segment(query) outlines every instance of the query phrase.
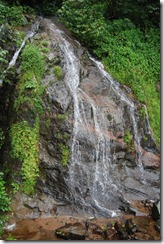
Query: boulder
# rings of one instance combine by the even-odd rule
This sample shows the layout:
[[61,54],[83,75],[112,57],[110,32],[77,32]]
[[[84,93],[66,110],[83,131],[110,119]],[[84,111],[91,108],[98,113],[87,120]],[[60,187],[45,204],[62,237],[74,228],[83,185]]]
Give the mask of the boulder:
[[159,219],[160,217],[160,201],[157,206],[154,202],[151,212],[151,215],[152,217],[155,221]]
[[158,232],[160,232],[160,220],[159,218],[156,222],[155,220],[154,227]]
[[156,155],[150,152],[148,152],[144,150],[143,153],[142,161],[144,168],[153,169],[159,169],[160,167],[160,160],[159,156]]
[[132,219],[127,219],[125,223],[126,231],[127,229],[128,234],[131,234],[137,231],[137,227],[135,223],[134,223]]
[[124,224],[119,224],[121,223],[116,222],[114,226],[119,236],[119,239],[122,240],[126,240],[128,237],[128,235],[126,227],[125,228]]
[[83,225],[79,223],[74,223],[76,224],[65,224],[64,226],[60,227],[57,229],[56,228],[55,234],[59,237],[66,240],[85,240],[86,234],[86,229]]

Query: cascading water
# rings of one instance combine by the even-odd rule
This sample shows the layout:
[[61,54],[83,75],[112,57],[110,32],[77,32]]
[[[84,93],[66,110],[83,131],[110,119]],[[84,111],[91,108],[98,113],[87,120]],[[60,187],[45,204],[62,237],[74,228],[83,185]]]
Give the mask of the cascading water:
[[35,22],[32,26],[30,31],[28,31],[19,49],[17,50],[16,51],[13,56],[7,68],[2,74],[2,79],[0,79],[0,87],[3,83],[3,80],[5,75],[7,71],[8,70],[15,65],[16,62],[18,58],[21,51],[25,45],[27,40],[31,38],[35,35],[39,28],[39,20]]
[[[104,121],[104,119],[98,111],[94,102],[83,90],[79,88],[80,78],[80,63],[79,59],[75,56],[74,50],[72,46],[63,36],[61,31],[57,30],[60,41],[59,44],[63,54],[65,60],[64,64],[65,76],[65,81],[70,90],[73,98],[74,104],[74,120],[73,135],[71,151],[71,163],[69,166],[69,178],[67,179],[68,185],[72,194],[74,201],[78,203],[88,207],[93,206],[96,208],[100,209],[110,216],[114,216],[116,213],[116,211],[109,211],[108,195],[107,191],[108,187],[114,192],[118,191],[118,195],[120,194],[118,189],[116,185],[112,182],[110,175],[111,167],[110,142],[110,138],[107,139],[103,134],[101,127],[101,121]],[[89,167],[93,170],[92,175],[87,174],[87,170],[81,162],[81,147],[79,138],[85,136],[86,140],[90,142],[92,146],[90,158]],[[92,111],[93,115],[93,120],[88,119],[85,110],[85,106],[89,106]],[[56,31],[54,24],[51,28],[51,30]],[[87,127],[89,131],[84,131]],[[94,134],[91,135],[91,129]],[[85,185],[83,184],[85,179]],[[86,201],[88,197],[89,201]]]
[[101,72],[103,76],[107,78],[111,84],[113,91],[119,96],[120,100],[124,101],[129,107],[131,113],[130,113],[132,121],[134,133],[135,145],[136,150],[138,155],[137,158],[138,165],[143,175],[144,171],[141,159],[142,157],[142,155],[140,143],[140,137],[138,132],[137,123],[135,117],[135,106],[133,102],[128,98],[127,97],[122,91],[112,78],[105,70],[101,62],[95,60],[94,58],[90,57],[90,58],[97,66]]
[[[95,96],[94,89],[96,89],[96,76],[90,80],[81,80],[81,62],[76,52],[74,47],[68,39],[70,39],[49,20],[48,25],[56,40],[60,48],[62,59],[64,81],[73,99],[73,119],[73,127],[71,147],[71,158],[68,167],[68,176],[64,177],[71,196],[70,202],[83,206],[86,210],[91,208],[97,213],[107,216],[116,216],[119,212],[119,207],[121,202],[128,203],[130,193],[126,194],[128,188],[133,191],[129,186],[129,180],[128,175],[137,172],[140,182],[137,187],[143,186],[146,193],[144,170],[142,163],[141,136],[138,127],[137,120],[135,114],[135,104],[119,87],[109,74],[105,70],[102,64],[89,56],[90,62],[97,70],[99,77],[109,89],[113,100],[106,96],[98,95],[99,89]],[[136,157],[134,159],[139,171],[134,171],[118,164],[117,157],[123,158],[126,152],[116,152],[114,146],[118,141],[119,147],[124,146],[123,139],[117,139],[112,131],[113,126],[117,121],[118,132],[124,134],[126,128],[124,115],[125,111],[118,106],[118,103],[127,108],[129,118],[131,125],[131,132],[133,135]],[[108,119],[108,110],[110,110],[113,117]],[[133,189],[134,181],[131,186]],[[89,88],[93,85],[93,89]]]

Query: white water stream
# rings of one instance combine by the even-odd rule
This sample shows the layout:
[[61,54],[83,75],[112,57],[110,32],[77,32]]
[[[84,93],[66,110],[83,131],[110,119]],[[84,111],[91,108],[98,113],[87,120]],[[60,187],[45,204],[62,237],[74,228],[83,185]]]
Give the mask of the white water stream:
[[[5,75],[7,71],[8,70],[15,65],[21,51],[25,45],[27,40],[31,38],[35,35],[39,28],[39,20],[35,22],[32,26],[30,31],[28,31],[21,45],[18,50],[17,49],[13,56],[6,70],[3,72],[2,77],[5,76]],[[3,79],[4,78],[0,79],[0,85],[1,87],[3,83]]]

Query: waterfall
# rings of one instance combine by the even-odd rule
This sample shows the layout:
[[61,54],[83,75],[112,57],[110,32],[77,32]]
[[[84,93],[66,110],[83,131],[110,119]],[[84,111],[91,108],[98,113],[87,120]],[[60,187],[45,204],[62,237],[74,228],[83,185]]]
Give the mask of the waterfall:
[[143,180],[143,182],[145,182],[144,175],[144,169],[142,163],[142,154],[140,142],[140,136],[138,132],[137,124],[135,116],[135,106],[132,100],[131,100],[126,96],[113,79],[105,70],[102,63],[96,60],[90,56],[90,58],[97,66],[102,74],[111,84],[112,88],[117,95],[119,96],[120,100],[124,101],[129,107],[130,111],[131,118],[133,126],[134,133],[134,137],[135,147],[137,153],[136,160],[137,158],[138,167],[140,168]]
[[[74,113],[74,119],[73,134],[71,150],[71,163],[69,166],[69,177],[67,180],[68,185],[71,190],[74,201],[82,204],[85,206],[93,206],[98,209],[111,216],[115,216],[119,211],[114,210],[110,211],[106,205],[107,201],[107,188],[110,187],[114,191],[118,192],[119,196],[119,191],[116,185],[112,181],[109,176],[111,170],[110,163],[111,159],[110,150],[110,138],[107,140],[103,134],[101,128],[101,121],[104,120],[100,115],[93,100],[79,87],[80,81],[80,61],[75,54],[73,46],[64,38],[63,32],[55,28],[54,24],[50,26],[53,32],[57,32],[59,40],[59,45],[62,53],[65,60],[64,64],[65,76],[65,82],[69,89],[73,99]],[[81,162],[81,152],[80,137],[84,137],[84,133],[87,141],[92,144],[90,164],[92,165],[92,175],[87,174],[87,170]],[[85,106],[89,106],[93,113],[93,121],[88,120],[85,110]],[[90,130],[94,130],[94,134],[92,136]],[[92,200],[87,201],[87,198],[92,199]],[[85,176],[85,185],[83,185]],[[100,199],[104,200],[100,203]],[[86,128],[89,130],[85,132]]]
[[[53,23],[49,20],[48,25],[50,30],[59,46],[62,58],[63,78],[65,84],[72,98],[73,114],[69,114],[69,118],[73,123],[71,143],[71,157],[68,166],[68,175],[64,177],[71,196],[70,202],[82,206],[86,209],[90,209],[105,216],[117,216],[120,212],[119,207],[122,202],[126,203],[129,202],[129,194],[136,195],[136,192],[141,192],[141,196],[145,196],[147,189],[145,185],[145,172],[142,163],[141,136],[137,121],[135,104],[120,88],[118,84],[105,70],[102,64],[89,55],[89,61],[98,74],[99,79],[99,83],[103,82],[110,88],[110,94],[118,98],[111,100],[106,94],[105,100],[99,101],[99,97],[87,88],[87,79],[82,81],[80,70],[81,70],[81,61],[77,52],[69,37]],[[125,167],[118,163],[117,159],[119,152],[122,159],[126,153],[122,151],[117,152],[114,146],[117,141],[116,135],[112,134],[112,129],[116,120],[120,125],[119,130],[123,135],[126,129],[124,113],[117,104],[122,104],[123,108],[127,107],[131,132],[134,142],[135,163],[137,166],[137,175],[138,179],[128,175],[136,173],[130,168]],[[113,116],[117,109],[117,117],[113,117],[109,121],[106,107],[114,110]],[[89,86],[97,87],[94,79],[88,81]],[[132,185],[139,182],[138,189],[134,189],[134,194]],[[119,145],[125,145],[123,138]],[[79,48],[81,44],[77,43]]]

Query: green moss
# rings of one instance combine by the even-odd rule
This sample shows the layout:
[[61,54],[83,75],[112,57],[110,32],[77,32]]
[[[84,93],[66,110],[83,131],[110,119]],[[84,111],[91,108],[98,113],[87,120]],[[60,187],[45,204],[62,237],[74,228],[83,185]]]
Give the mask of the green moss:
[[48,118],[45,122],[46,127],[49,128],[51,124],[51,120],[49,119]]
[[61,155],[61,162],[63,166],[67,166],[70,155],[70,150],[68,146],[61,143],[60,145],[59,143],[59,147]]
[[56,136],[58,140],[59,139],[62,139],[62,136],[60,132],[58,132]]
[[146,136],[144,136],[143,139],[144,142],[147,142],[148,141],[148,137]]
[[45,47],[44,47],[40,50],[44,53],[45,53],[49,52],[49,48]]
[[142,107],[139,112],[140,112],[140,114],[143,120],[146,116],[146,114],[145,107]]
[[132,144],[131,143],[131,135],[129,131],[127,129],[125,132],[124,138],[124,142],[128,145]]
[[12,125],[10,131],[11,143],[12,149],[11,153],[12,157],[17,159],[22,163],[21,174],[23,181],[22,189],[26,194],[30,194],[34,193],[34,189],[39,172],[38,164],[39,160],[39,147],[38,143],[39,139],[39,120],[37,117],[36,122],[34,127],[29,126],[27,121],[23,121]]
[[48,41],[44,40],[41,42],[41,46],[42,45],[45,47],[49,46],[48,45]]
[[57,117],[58,120],[66,120],[67,116],[66,114],[58,114]]
[[59,132],[58,131],[56,135],[57,139],[68,140],[70,136],[69,135],[69,134],[65,132],[65,133],[62,134]]
[[58,80],[60,80],[62,76],[62,70],[60,66],[56,65],[54,68],[54,73]]

